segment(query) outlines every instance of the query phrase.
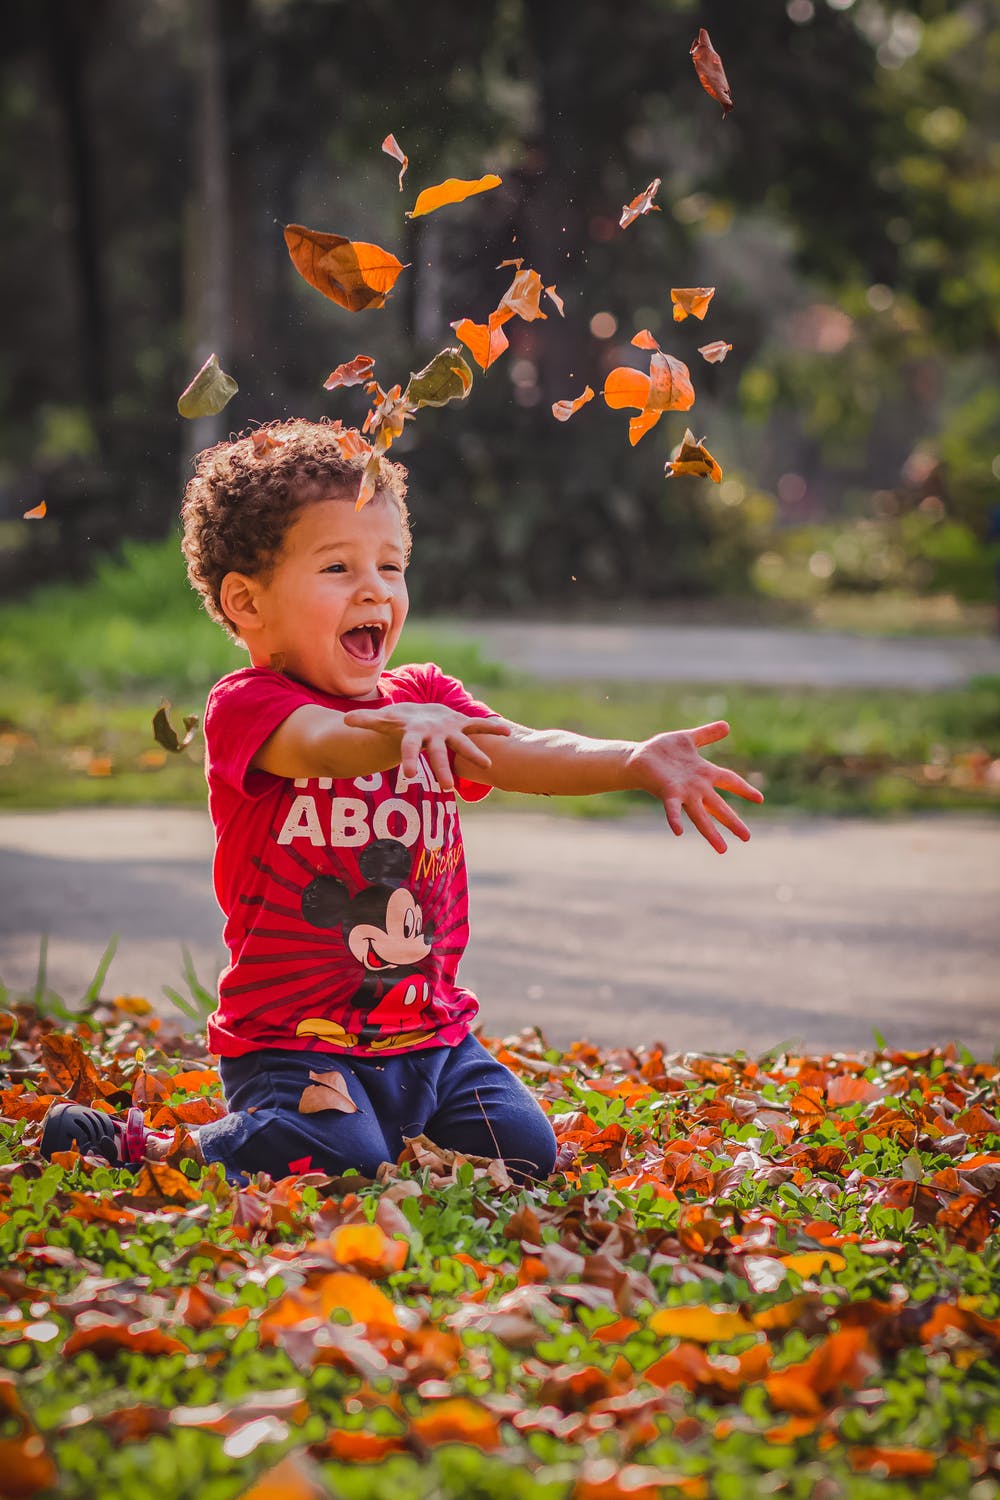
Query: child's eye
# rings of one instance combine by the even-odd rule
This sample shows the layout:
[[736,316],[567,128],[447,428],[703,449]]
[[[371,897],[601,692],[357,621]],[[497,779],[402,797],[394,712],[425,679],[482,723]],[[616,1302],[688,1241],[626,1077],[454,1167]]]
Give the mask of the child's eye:
[[326,572],[341,573],[345,571],[344,565],[340,563],[334,563],[328,566],[322,571]]
[[402,572],[401,568],[398,564],[392,563],[386,563],[382,565],[382,571]]

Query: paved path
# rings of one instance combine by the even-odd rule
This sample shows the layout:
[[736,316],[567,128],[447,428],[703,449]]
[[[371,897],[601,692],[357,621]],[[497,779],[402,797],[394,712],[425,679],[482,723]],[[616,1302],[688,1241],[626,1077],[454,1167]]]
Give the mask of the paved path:
[[788,685],[891,687],[930,690],[959,686],[974,675],[1000,675],[1000,640],[983,637],[887,637],[752,626],[747,627],[643,624],[470,621],[440,621],[440,630],[480,644],[484,656],[545,679],[584,679],[617,678],[635,681],[736,682]]
[[[759,1050],[789,1037],[829,1051],[869,1047],[874,1024],[896,1045],[913,1048],[958,1037],[984,1058],[1000,1043],[1000,824],[986,819],[943,816],[884,823],[856,820],[758,818],[750,841],[718,856],[690,830],[677,842],[654,815],[607,822],[576,821],[538,813],[469,808],[462,819],[472,875],[473,939],[462,973],[481,998],[484,1029],[502,1035],[536,1023],[556,1045],[584,1036],[604,1045],[662,1041],[671,1049]],[[221,921],[209,883],[212,840],[207,816],[199,811],[134,808],[0,815],[0,977],[16,991],[34,984],[41,932],[49,932],[49,984],[69,1001],[82,994],[113,931],[122,935],[104,993],[142,993],[156,1000],[165,982],[183,990],[181,944],[187,943],[199,975],[210,987],[222,962]]]

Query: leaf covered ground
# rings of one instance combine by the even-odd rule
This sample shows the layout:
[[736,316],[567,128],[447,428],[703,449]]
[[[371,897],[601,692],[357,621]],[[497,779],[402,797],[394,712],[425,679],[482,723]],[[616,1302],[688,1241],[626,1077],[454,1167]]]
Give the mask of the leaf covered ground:
[[223,1109],[211,1058],[141,1001],[121,997],[69,1022],[17,1003],[0,1015],[0,1493],[13,1496],[147,1494],[264,1500],[490,1497],[509,1500],[644,1500],[777,1494],[813,1500],[1000,1496],[1000,1070],[955,1044],[917,1054],[880,1044],[868,1055],[715,1057],[647,1049],[602,1051],[582,1042],[559,1054],[534,1030],[484,1044],[530,1085],[576,1162],[541,1186],[516,1189],[502,1164],[442,1151],[418,1137],[377,1178],[308,1176],[230,1186],[215,1168],[149,1163],[134,1177],[70,1152],[48,1165],[35,1147],[51,1097],[70,1096],[114,1111],[137,1102],[151,1123],[182,1131]]

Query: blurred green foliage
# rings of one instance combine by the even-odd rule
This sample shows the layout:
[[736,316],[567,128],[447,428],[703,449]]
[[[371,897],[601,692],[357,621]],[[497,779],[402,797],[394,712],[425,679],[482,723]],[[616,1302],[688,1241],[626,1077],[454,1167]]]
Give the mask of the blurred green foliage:
[[[0,582],[9,590],[58,574],[81,577],[123,536],[160,537],[172,525],[193,445],[278,415],[363,417],[361,391],[322,392],[326,371],[364,349],[387,386],[451,341],[455,318],[484,319],[507,283],[498,261],[520,254],[566,297],[566,319],[509,326],[513,345],[458,411],[424,412],[394,450],[410,466],[418,548],[411,582],[418,603],[552,608],[566,601],[641,601],[749,591],[765,501],[779,530],[837,521],[901,519],[931,498],[964,533],[943,531],[912,584],[982,593],[983,573],[970,554],[983,540],[1000,470],[1000,397],[995,377],[1000,328],[1000,0],[799,0],[734,6],[722,0],[637,0],[628,8],[491,0],[472,7],[428,0],[418,8],[333,0],[42,0],[9,8],[0,71],[0,221],[10,253],[0,296],[6,334],[0,362]],[[643,362],[628,338],[645,325],[691,365],[699,398],[692,416],[732,482],[725,504],[706,482],[663,480],[663,462],[689,419],[673,413],[632,451],[624,417],[596,401],[564,426],[551,420],[550,403],[601,383],[614,364]],[[293,220],[386,244],[410,266],[379,316],[345,314],[298,280],[287,258],[279,226]],[[219,335],[218,354],[242,386],[215,431],[184,425],[174,402],[196,367],[199,340]],[[402,217],[420,186],[485,170],[503,175],[501,190],[418,221]],[[737,106],[725,122],[697,84],[687,51],[698,25],[706,25],[726,64]],[[706,325],[672,325],[669,285],[718,285]],[[659,175],[661,211],[619,230],[620,205]],[[392,130],[411,158],[403,193],[378,143]],[[696,344],[723,336],[735,346],[724,366],[703,366]],[[226,308],[207,318],[204,286],[221,273]],[[21,527],[20,512],[45,496],[46,524]]]

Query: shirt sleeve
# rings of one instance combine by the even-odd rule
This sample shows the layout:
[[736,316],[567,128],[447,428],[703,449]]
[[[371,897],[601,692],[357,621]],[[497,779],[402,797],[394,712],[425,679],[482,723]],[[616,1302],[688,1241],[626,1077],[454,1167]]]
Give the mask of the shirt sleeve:
[[316,702],[306,687],[270,669],[253,668],[232,674],[213,687],[206,707],[205,732],[208,777],[220,780],[241,794],[254,800],[266,794],[279,778],[268,772],[250,768],[250,763],[264,742],[292,712],[303,705]]

